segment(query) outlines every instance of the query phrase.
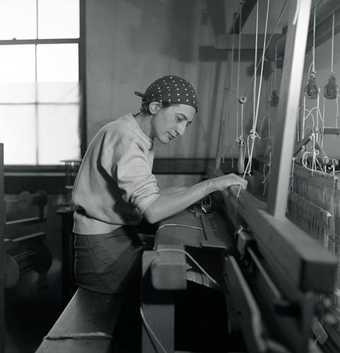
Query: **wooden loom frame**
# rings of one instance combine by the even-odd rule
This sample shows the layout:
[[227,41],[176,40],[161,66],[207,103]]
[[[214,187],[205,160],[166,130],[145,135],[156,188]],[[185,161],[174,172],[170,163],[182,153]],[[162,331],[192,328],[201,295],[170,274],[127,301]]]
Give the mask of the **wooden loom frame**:
[[310,291],[330,293],[334,290],[337,263],[336,259],[287,218],[286,213],[289,188],[290,169],[295,139],[296,124],[298,116],[299,100],[301,88],[312,0],[297,1],[289,0],[288,7],[291,11],[287,35],[284,64],[280,92],[280,101],[278,111],[278,121],[273,154],[272,172],[269,187],[269,196],[267,204],[261,202],[245,191],[231,190],[224,193],[226,208],[231,213],[236,210],[236,218],[239,216],[245,220],[255,236],[259,249],[265,258],[272,274],[280,283],[284,283],[283,290],[288,298],[298,291],[306,292]]
[[5,293],[4,294],[5,288],[5,260],[4,239],[5,217],[4,189],[4,176],[3,167],[4,163],[3,154],[3,144],[0,144],[0,353],[5,353],[5,315],[4,311],[5,311],[4,299]]
[[[260,201],[246,191],[240,191],[237,186],[222,193],[225,201],[224,211],[232,222],[236,231],[235,237],[237,244],[238,255],[241,259],[240,266],[233,255],[225,257],[225,266],[226,295],[231,317],[236,317],[236,327],[240,326],[248,349],[251,353],[277,352],[282,350],[270,346],[267,335],[273,334],[273,338],[294,353],[310,352],[310,340],[313,318],[315,319],[315,305],[320,294],[333,295],[336,279],[337,259],[316,241],[286,217],[291,167],[297,122],[300,96],[311,9],[313,0],[289,0],[287,8],[291,10],[285,46],[285,56],[280,91],[277,129],[275,135],[268,200],[267,204]],[[246,256],[251,259],[252,274],[242,274],[242,259]]]

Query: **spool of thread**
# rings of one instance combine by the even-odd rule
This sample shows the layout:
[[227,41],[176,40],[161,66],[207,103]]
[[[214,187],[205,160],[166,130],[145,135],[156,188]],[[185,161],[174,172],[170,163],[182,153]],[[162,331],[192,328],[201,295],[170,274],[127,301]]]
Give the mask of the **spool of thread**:
[[324,97],[327,99],[336,99],[338,90],[338,87],[336,83],[336,79],[334,75],[332,75],[334,74],[330,75],[328,82],[325,86],[324,89]]

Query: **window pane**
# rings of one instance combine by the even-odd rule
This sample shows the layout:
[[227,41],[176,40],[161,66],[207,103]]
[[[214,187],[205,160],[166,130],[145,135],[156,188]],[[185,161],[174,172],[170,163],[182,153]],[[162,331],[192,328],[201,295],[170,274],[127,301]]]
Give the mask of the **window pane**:
[[78,44],[43,44],[37,46],[37,68],[38,66],[37,78],[39,82],[78,82]]
[[36,39],[36,0],[0,0],[0,39]]
[[3,103],[35,103],[35,88],[36,87],[34,82],[14,83],[4,83],[0,82],[0,104]]
[[12,106],[0,105],[0,142],[4,143],[4,160],[5,164],[36,164],[36,145],[35,143],[36,140],[35,109],[34,105],[25,106],[27,105],[14,105]]
[[38,38],[79,38],[79,0],[39,0],[38,7],[38,15],[39,29]]
[[39,164],[60,164],[63,159],[80,159],[80,153],[79,122],[79,107],[76,103],[75,105],[42,105],[38,107],[39,117]]
[[35,78],[35,50],[34,45],[2,45],[0,48],[0,82],[34,82]]
[[40,103],[79,103],[80,99],[79,84],[78,82],[41,82],[37,84],[37,101]]

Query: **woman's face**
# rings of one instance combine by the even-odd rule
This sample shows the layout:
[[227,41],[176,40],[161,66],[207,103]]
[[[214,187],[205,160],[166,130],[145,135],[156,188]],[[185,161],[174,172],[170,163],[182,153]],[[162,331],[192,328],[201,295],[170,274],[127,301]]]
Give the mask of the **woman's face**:
[[175,139],[178,135],[183,135],[187,126],[191,124],[194,118],[196,112],[194,108],[191,106],[183,104],[175,104],[177,105],[172,105],[166,108],[160,108],[154,115],[152,122],[152,137],[158,139],[162,143],[166,144]]

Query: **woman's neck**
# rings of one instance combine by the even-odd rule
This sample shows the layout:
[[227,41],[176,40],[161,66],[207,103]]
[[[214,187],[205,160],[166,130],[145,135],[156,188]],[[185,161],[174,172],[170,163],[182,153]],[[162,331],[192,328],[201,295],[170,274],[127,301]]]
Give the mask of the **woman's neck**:
[[152,115],[148,114],[147,114],[138,113],[134,115],[135,118],[140,127],[145,134],[146,135],[152,139],[153,139],[152,132],[151,122],[152,120]]

